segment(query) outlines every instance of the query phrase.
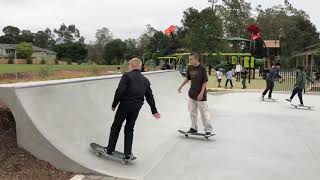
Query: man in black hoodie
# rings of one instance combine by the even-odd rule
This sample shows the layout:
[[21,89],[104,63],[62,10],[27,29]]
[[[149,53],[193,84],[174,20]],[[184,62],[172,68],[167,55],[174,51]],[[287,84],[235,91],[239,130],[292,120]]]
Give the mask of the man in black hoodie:
[[151,112],[156,119],[160,119],[160,115],[157,110],[154,99],[149,80],[141,74],[141,68],[142,64],[141,59],[135,58],[129,61],[129,66],[130,72],[124,73],[121,79],[117,89],[115,93],[114,100],[112,104],[112,109],[114,112],[117,106],[118,106],[114,121],[112,125],[110,134],[109,139],[109,143],[105,150],[108,155],[112,154],[115,149],[116,145],[123,122],[126,120],[126,123],[124,131],[125,135],[124,145],[124,149],[125,159],[130,159],[133,157],[132,152],[134,126],[140,110],[144,102],[144,96],[151,108]]

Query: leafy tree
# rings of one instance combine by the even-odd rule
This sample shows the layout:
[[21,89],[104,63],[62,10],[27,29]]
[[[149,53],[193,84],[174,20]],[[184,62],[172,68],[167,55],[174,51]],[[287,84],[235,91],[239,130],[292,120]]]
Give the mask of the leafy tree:
[[216,37],[223,37],[223,32],[222,21],[220,17],[216,15],[216,13],[210,8],[205,9],[199,12],[198,10],[193,8],[188,8],[184,13],[182,21],[183,27],[179,31],[178,37],[182,38],[182,42],[183,46],[187,48],[191,51],[205,52],[210,51],[217,51],[224,45]]
[[55,41],[55,36],[50,29],[47,28],[46,30],[42,31],[38,31],[38,32],[34,34],[34,45],[39,47],[49,49],[53,49],[54,46],[56,42]]
[[285,1],[285,6],[281,5],[275,6],[271,8],[262,9],[260,5],[257,9],[258,13],[259,13],[256,20],[258,24],[262,30],[262,34],[264,39],[281,39],[281,54],[284,58],[289,57],[298,52],[303,51],[305,47],[319,42],[319,34],[315,25],[310,21],[310,17],[303,11],[295,8],[287,1]]
[[222,19],[223,21],[225,33],[227,37],[247,37],[248,35],[246,28],[248,25],[254,22],[251,11],[252,10],[251,5],[251,3],[247,2],[244,0],[222,0],[222,5],[217,6],[217,12]]
[[21,43],[16,46],[17,56],[18,58],[25,59],[29,59],[32,55],[32,44],[30,43],[23,42]]
[[34,42],[34,34],[29,30],[22,30],[20,35],[19,36],[19,42],[23,42],[32,43]]
[[6,26],[3,30],[4,36],[1,36],[0,39],[0,43],[15,44],[19,42],[19,38],[20,32],[21,32],[19,28],[12,26]]
[[54,51],[57,52],[57,58],[59,59],[66,60],[70,59],[73,62],[78,62],[79,60],[83,63],[86,57],[88,52],[84,44],[78,42],[72,43],[71,43],[59,44],[55,46]]
[[126,52],[126,43],[124,42],[120,39],[116,39],[105,45],[103,56],[105,61],[105,64],[116,64],[114,63],[120,64],[124,57],[124,53]]
[[84,38],[80,36],[80,32],[76,27],[75,25],[70,25],[68,26],[63,23],[60,27],[59,29],[54,29],[54,33],[57,34],[58,38],[57,37],[57,42],[62,43],[71,43],[77,41],[83,43],[84,39]]

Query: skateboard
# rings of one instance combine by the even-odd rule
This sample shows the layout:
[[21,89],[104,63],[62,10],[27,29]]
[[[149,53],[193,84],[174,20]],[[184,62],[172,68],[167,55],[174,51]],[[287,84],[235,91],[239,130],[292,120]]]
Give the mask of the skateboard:
[[292,106],[296,108],[297,109],[306,109],[310,110],[314,108],[314,106],[302,106],[295,104],[289,104]]
[[113,152],[112,155],[109,155],[105,153],[104,149],[105,147],[95,143],[91,143],[90,146],[93,152],[99,157],[103,156],[106,157],[112,157],[117,160],[120,160],[123,164],[128,165],[129,161],[133,161],[137,159],[137,157],[133,156],[132,158],[128,160],[124,159],[124,154],[120,152],[116,151]]
[[185,135],[186,138],[189,138],[189,136],[199,136],[204,138],[204,140],[208,141],[210,137],[214,136],[216,134],[207,135],[203,133],[188,133],[182,130],[178,130],[178,132],[184,135]]
[[276,102],[278,100],[271,98],[272,99],[268,98],[265,98],[259,97],[260,100],[263,101]]

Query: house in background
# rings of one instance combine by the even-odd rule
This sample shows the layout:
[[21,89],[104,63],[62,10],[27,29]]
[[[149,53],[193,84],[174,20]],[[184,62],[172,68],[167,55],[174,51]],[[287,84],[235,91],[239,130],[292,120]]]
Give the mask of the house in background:
[[[32,49],[32,58],[35,59],[41,60],[43,59],[47,61],[50,60],[55,60],[56,58],[56,53],[47,49],[45,49],[35,46],[33,46]],[[0,58],[4,59],[8,59],[8,58],[12,57],[15,59],[17,59],[16,54],[16,44],[0,44]]]

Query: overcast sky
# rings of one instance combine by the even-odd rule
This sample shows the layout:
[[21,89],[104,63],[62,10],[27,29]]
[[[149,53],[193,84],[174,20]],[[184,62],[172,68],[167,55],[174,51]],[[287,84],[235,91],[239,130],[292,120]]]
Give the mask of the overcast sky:
[[[47,26],[51,29],[59,27],[61,23],[70,24],[75,24],[79,29],[82,35],[86,38],[86,42],[93,40],[96,30],[105,26],[109,28],[117,38],[121,38],[138,37],[144,30],[146,24],[150,24],[157,29],[162,30],[172,24],[180,25],[183,11],[190,6],[198,9],[202,9],[209,6],[208,0],[0,0],[0,30],[7,25],[17,26],[21,29],[28,29],[34,32],[45,29]],[[318,7],[320,6],[320,2],[315,0],[289,0],[293,5],[306,11],[311,17],[312,22],[320,29],[320,17],[318,11]],[[259,3],[265,8],[270,7],[279,3],[283,4],[284,0],[246,0],[252,3],[254,9]]]

